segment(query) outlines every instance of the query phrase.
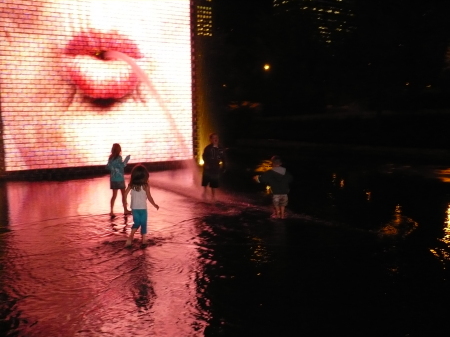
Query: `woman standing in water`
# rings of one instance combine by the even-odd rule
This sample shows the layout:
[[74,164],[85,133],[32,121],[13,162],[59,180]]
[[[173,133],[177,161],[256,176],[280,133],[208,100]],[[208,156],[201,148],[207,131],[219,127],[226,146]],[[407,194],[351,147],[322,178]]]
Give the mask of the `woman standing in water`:
[[132,213],[127,208],[127,202],[125,194],[125,185],[124,170],[130,158],[130,155],[127,156],[124,161],[122,161],[121,152],[122,152],[120,144],[114,143],[112,147],[108,162],[106,166],[110,173],[110,188],[113,194],[110,203],[110,216],[113,217],[115,216],[113,210],[116,198],[119,190],[121,191],[123,210],[124,208],[124,215],[128,215]]
[[281,159],[279,156],[274,156],[271,158],[272,168],[260,175],[255,176],[254,180],[259,183],[263,183],[269,186],[272,192],[272,199],[273,205],[275,209],[275,213],[276,217],[281,219],[285,219],[285,209],[288,204],[288,196],[290,189],[290,185],[293,180],[292,174],[283,167]]
[[204,163],[203,167],[202,184],[204,190],[203,194],[203,198],[207,198],[207,188],[209,185],[211,192],[211,196],[212,200],[215,200],[215,191],[219,186],[219,180],[221,172],[224,172],[225,168],[225,152],[223,148],[219,144],[219,136],[215,133],[211,133],[209,137],[210,144],[206,146],[203,152],[202,157]]
[[148,183],[149,174],[146,168],[143,165],[139,164],[132,169],[130,183],[127,188],[125,194],[125,198],[131,190],[131,205],[134,223],[129,236],[126,242],[126,246],[131,246],[134,236],[134,235],[139,228],[141,228],[142,241],[143,245],[147,244],[146,233],[147,235],[147,199],[158,211],[159,207],[154,201],[150,191],[150,187]]

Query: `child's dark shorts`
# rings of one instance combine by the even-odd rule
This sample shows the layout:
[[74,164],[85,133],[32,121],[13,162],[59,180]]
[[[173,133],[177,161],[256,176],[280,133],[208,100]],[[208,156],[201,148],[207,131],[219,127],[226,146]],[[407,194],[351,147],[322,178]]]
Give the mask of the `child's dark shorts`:
[[215,172],[206,171],[206,169],[203,173],[202,180],[202,186],[206,187],[207,186],[209,185],[212,188],[218,188],[219,186],[219,172]]
[[110,189],[125,189],[125,181],[110,181]]

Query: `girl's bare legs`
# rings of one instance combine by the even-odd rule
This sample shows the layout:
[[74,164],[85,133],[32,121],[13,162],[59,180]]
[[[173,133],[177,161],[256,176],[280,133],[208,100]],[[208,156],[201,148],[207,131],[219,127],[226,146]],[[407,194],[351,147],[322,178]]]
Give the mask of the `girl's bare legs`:
[[131,211],[127,209],[127,201],[125,197],[125,189],[120,189],[122,197],[122,202],[124,210],[124,215],[128,215],[132,213]]
[[137,228],[133,228],[131,231],[129,236],[126,242],[126,247],[131,246],[134,236],[134,235],[137,230]]
[[[208,197],[208,190],[207,186],[204,186],[202,197],[202,198],[206,200]],[[210,186],[211,200],[214,201],[215,201],[215,192],[216,188],[211,188]]]
[[285,206],[280,206],[280,217],[281,219],[285,219]]
[[144,245],[148,243],[147,239],[146,238],[146,234],[142,234],[142,244],[144,244]]
[[110,216],[114,216],[114,211],[113,213],[114,204],[117,196],[118,190],[116,189],[111,190],[113,191],[112,197],[110,203]]
[[[282,212],[281,207],[276,205],[277,206],[273,206],[275,207],[276,215],[277,218],[281,218],[282,214]],[[283,211],[284,213],[284,210]]]

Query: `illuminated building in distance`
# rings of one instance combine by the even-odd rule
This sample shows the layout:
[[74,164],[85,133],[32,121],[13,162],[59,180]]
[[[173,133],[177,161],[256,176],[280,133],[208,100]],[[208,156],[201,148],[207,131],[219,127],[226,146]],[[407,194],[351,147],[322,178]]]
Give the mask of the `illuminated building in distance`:
[[212,36],[212,0],[200,0],[196,2],[195,9],[195,32],[196,36]]
[[350,33],[356,29],[354,22],[354,9],[355,0],[273,0],[273,5],[276,15],[295,10],[299,10],[307,14],[315,26],[315,28],[323,41],[328,44],[333,44],[340,41],[346,34]]
[[193,0],[192,15],[192,63],[193,79],[192,83],[193,91],[193,113],[195,122],[193,133],[194,155],[197,162],[200,162],[202,149],[209,143],[208,136],[210,132],[216,132],[213,126],[215,118],[212,116],[214,108],[212,107],[210,71],[211,65],[211,60],[208,56],[208,51],[211,50],[213,41],[213,0]]

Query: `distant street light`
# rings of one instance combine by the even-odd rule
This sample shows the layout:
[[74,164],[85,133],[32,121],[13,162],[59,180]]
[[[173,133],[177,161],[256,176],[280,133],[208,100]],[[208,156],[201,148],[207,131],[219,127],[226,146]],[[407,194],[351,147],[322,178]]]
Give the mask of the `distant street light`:
[[263,68],[264,68],[265,71],[268,71],[270,69],[270,65],[269,64],[265,64]]

